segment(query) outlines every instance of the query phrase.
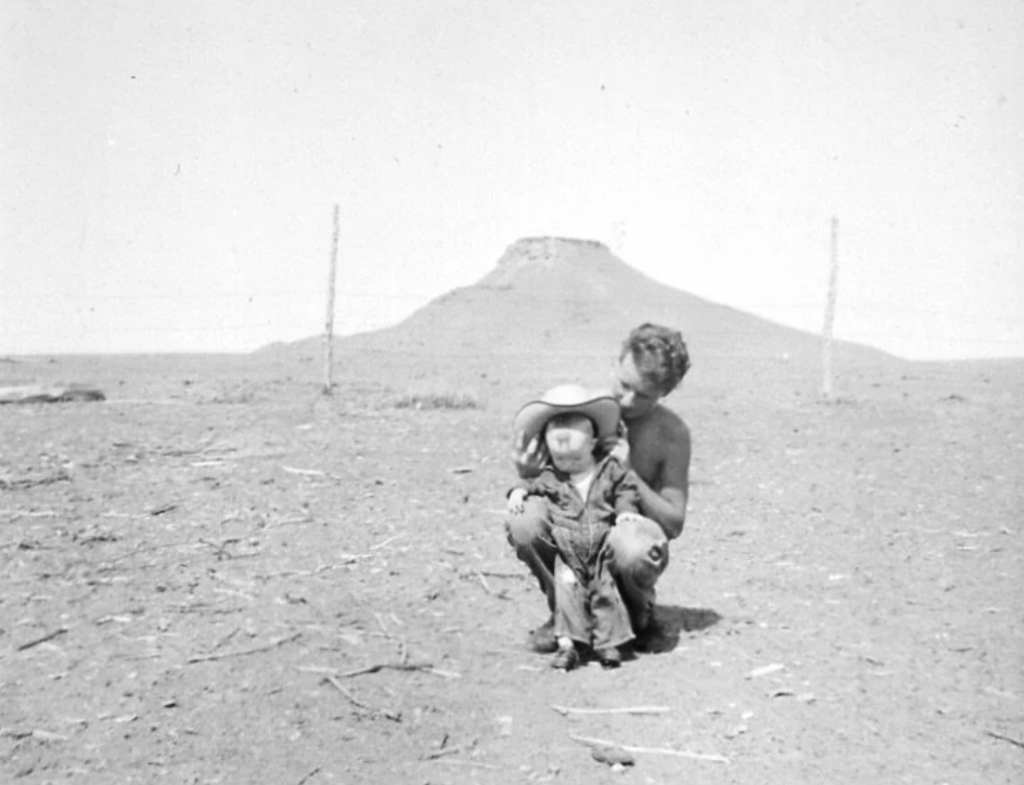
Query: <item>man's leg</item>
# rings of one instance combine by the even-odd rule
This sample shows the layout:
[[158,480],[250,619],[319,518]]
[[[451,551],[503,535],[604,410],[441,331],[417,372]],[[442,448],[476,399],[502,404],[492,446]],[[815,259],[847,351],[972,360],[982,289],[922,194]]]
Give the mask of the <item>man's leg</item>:
[[530,568],[546,597],[551,616],[543,626],[531,634],[530,647],[537,651],[554,651],[555,641],[553,629],[555,602],[554,564],[558,551],[551,534],[547,501],[534,497],[526,498],[524,513],[509,516],[506,520],[506,529],[509,543],[515,550],[517,557]]
[[524,512],[518,515],[511,515],[506,520],[506,529],[509,543],[515,549],[517,557],[530,568],[547,598],[549,609],[553,611],[555,600],[553,571],[557,548],[551,534],[546,500],[535,497],[526,498]]
[[652,619],[655,599],[655,584],[667,566],[669,560],[668,539],[659,525],[651,520],[644,518],[638,520],[630,518],[612,527],[607,542],[612,554],[611,569],[617,580],[624,601],[627,606],[635,634],[640,638]]

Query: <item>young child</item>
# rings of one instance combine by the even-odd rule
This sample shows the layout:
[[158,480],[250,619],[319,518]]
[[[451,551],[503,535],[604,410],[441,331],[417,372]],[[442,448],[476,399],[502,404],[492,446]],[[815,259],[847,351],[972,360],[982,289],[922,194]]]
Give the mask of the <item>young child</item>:
[[603,667],[617,667],[621,662],[620,647],[634,638],[627,610],[609,566],[610,552],[606,546],[607,536],[619,513],[638,513],[639,495],[632,473],[626,470],[618,458],[605,453],[601,445],[616,439],[620,407],[611,395],[594,395],[575,385],[562,385],[547,392],[540,400],[529,403],[518,412],[514,426],[519,444],[533,443],[537,458],[532,470],[519,473],[528,475],[508,493],[508,508],[511,516],[523,514],[527,498],[536,497],[547,503],[547,521],[557,552],[554,573],[554,616],[557,647],[551,667],[570,671],[581,663],[578,645],[591,646]]

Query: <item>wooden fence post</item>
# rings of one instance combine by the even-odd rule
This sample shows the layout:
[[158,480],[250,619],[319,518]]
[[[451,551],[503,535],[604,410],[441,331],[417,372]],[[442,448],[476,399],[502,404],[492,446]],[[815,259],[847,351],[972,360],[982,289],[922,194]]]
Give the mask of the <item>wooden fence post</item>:
[[331,396],[333,384],[332,374],[333,370],[333,345],[336,271],[339,234],[339,206],[335,203],[333,211],[333,229],[328,281],[324,341],[324,381],[322,393]]
[[838,263],[838,219],[833,216],[831,220],[830,261],[827,296],[822,338],[822,369],[823,373],[822,388],[822,398],[827,401],[832,401],[834,397],[833,384],[833,329],[836,307]]

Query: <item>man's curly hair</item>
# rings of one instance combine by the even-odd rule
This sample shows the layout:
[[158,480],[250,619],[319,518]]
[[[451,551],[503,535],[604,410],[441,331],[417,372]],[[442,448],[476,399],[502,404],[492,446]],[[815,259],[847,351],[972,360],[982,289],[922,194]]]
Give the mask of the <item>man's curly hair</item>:
[[655,324],[645,323],[631,331],[629,335],[623,343],[620,360],[628,354],[632,357],[641,376],[655,384],[662,395],[667,395],[677,387],[691,366],[688,350],[680,332]]

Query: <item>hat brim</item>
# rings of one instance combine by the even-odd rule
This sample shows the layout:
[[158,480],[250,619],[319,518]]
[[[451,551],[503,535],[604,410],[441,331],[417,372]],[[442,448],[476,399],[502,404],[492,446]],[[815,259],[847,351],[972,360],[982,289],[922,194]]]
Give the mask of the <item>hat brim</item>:
[[582,402],[569,404],[561,404],[540,400],[529,402],[520,409],[514,421],[514,429],[526,442],[541,432],[549,420],[558,414],[577,413],[589,417],[595,424],[597,431],[595,435],[598,440],[617,436],[620,413],[620,408],[617,400],[609,395],[601,395]]

